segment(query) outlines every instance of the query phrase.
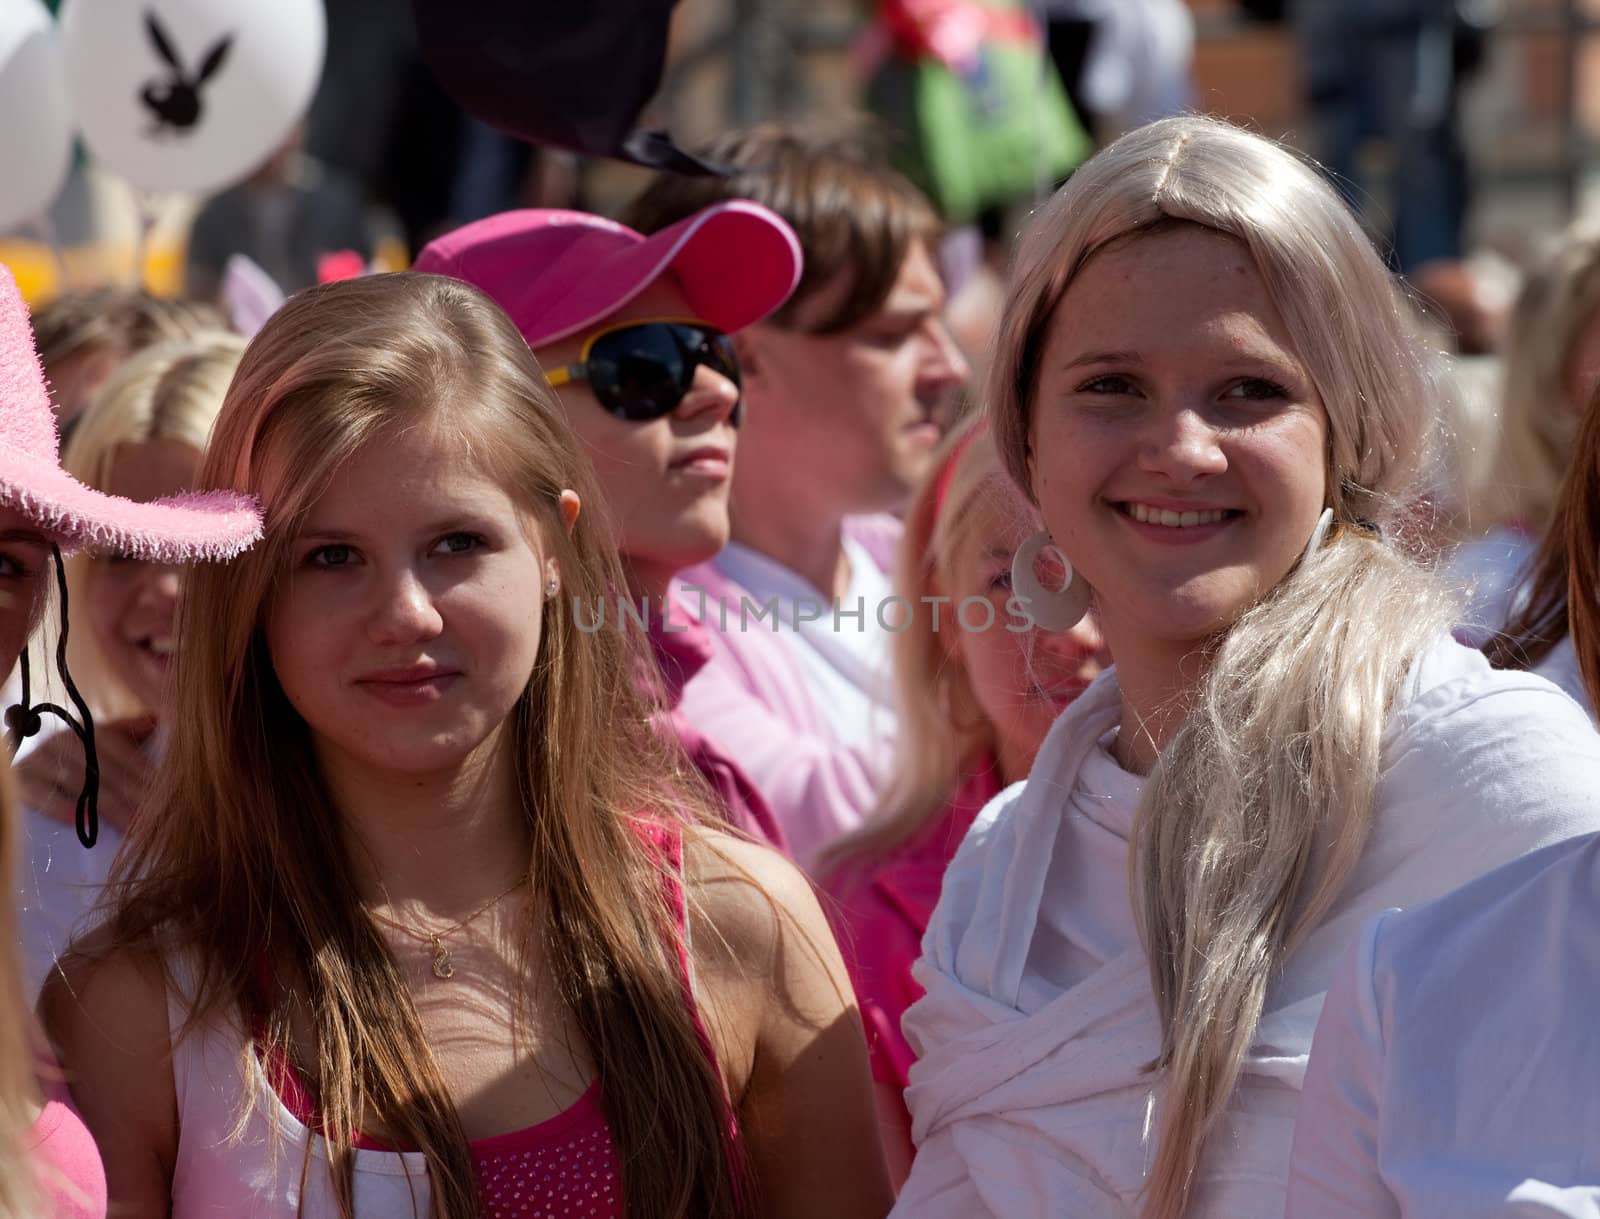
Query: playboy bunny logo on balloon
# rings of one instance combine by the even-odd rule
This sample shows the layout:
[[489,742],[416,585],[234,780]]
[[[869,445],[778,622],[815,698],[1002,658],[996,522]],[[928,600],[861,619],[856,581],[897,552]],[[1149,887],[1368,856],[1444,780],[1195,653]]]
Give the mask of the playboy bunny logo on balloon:
[[96,160],[141,190],[211,192],[231,185],[254,171],[279,148],[306,111],[320,77],[326,41],[326,20],[321,0],[77,0],[66,0],[60,15],[61,44],[67,82],[84,142]]
[[222,68],[232,44],[232,36],[222,37],[205,55],[197,72],[191,77],[155,12],[146,12],[145,23],[151,45],[170,70],[170,78],[157,84],[145,85],[139,96],[157,121],[157,131],[167,127],[181,134],[195,127],[203,114],[202,87]]

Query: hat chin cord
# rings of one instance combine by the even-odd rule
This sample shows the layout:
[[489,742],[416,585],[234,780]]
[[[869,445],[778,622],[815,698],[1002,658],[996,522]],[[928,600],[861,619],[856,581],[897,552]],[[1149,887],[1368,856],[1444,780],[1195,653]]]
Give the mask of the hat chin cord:
[[6,710],[4,718],[14,754],[23,739],[36,735],[42,728],[42,713],[47,712],[60,718],[78,737],[83,747],[85,764],[83,783],[75,807],[75,825],[78,838],[85,848],[92,848],[98,840],[98,802],[99,770],[92,715],[68,671],[67,652],[69,623],[67,583],[60,548],[52,543],[60,602],[60,629],[55,652],[57,669],[70,699],[78,713],[77,717],[59,705],[46,702],[32,703],[30,693],[30,669],[28,651],[25,646],[20,655],[21,701]]

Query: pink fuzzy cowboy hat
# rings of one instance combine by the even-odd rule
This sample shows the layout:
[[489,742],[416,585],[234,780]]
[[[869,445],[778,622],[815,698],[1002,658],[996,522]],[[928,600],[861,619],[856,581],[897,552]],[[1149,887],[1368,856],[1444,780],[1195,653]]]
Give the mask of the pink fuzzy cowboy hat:
[[146,504],[102,493],[80,483],[60,467],[57,427],[24,302],[9,269],[0,263],[0,503],[25,515],[65,549],[96,547],[139,558],[169,562],[203,559],[228,560],[248,548],[262,536],[261,516],[255,501],[246,495],[223,491],[179,496]]

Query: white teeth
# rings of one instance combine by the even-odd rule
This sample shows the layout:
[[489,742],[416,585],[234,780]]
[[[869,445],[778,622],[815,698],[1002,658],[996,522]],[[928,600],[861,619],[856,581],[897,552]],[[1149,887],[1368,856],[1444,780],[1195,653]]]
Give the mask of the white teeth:
[[1223,520],[1227,514],[1224,510],[1185,511],[1181,513],[1173,510],[1154,508],[1134,501],[1125,506],[1128,514],[1141,523],[1155,523],[1166,527],[1187,528],[1217,523]]
[[172,655],[175,651],[175,641],[169,637],[159,639],[153,639],[148,642],[147,646],[152,653],[163,657]]

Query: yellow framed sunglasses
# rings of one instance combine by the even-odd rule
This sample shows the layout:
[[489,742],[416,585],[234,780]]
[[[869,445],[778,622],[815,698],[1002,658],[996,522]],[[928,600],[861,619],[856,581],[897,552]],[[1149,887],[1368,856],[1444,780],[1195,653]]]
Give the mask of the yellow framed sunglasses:
[[585,340],[578,361],[546,373],[547,384],[554,387],[585,379],[603,410],[626,421],[645,422],[661,418],[675,410],[691,389],[697,368],[703,365],[740,386],[740,376],[732,341],[727,335],[699,320],[663,318],[629,321],[597,331]]

